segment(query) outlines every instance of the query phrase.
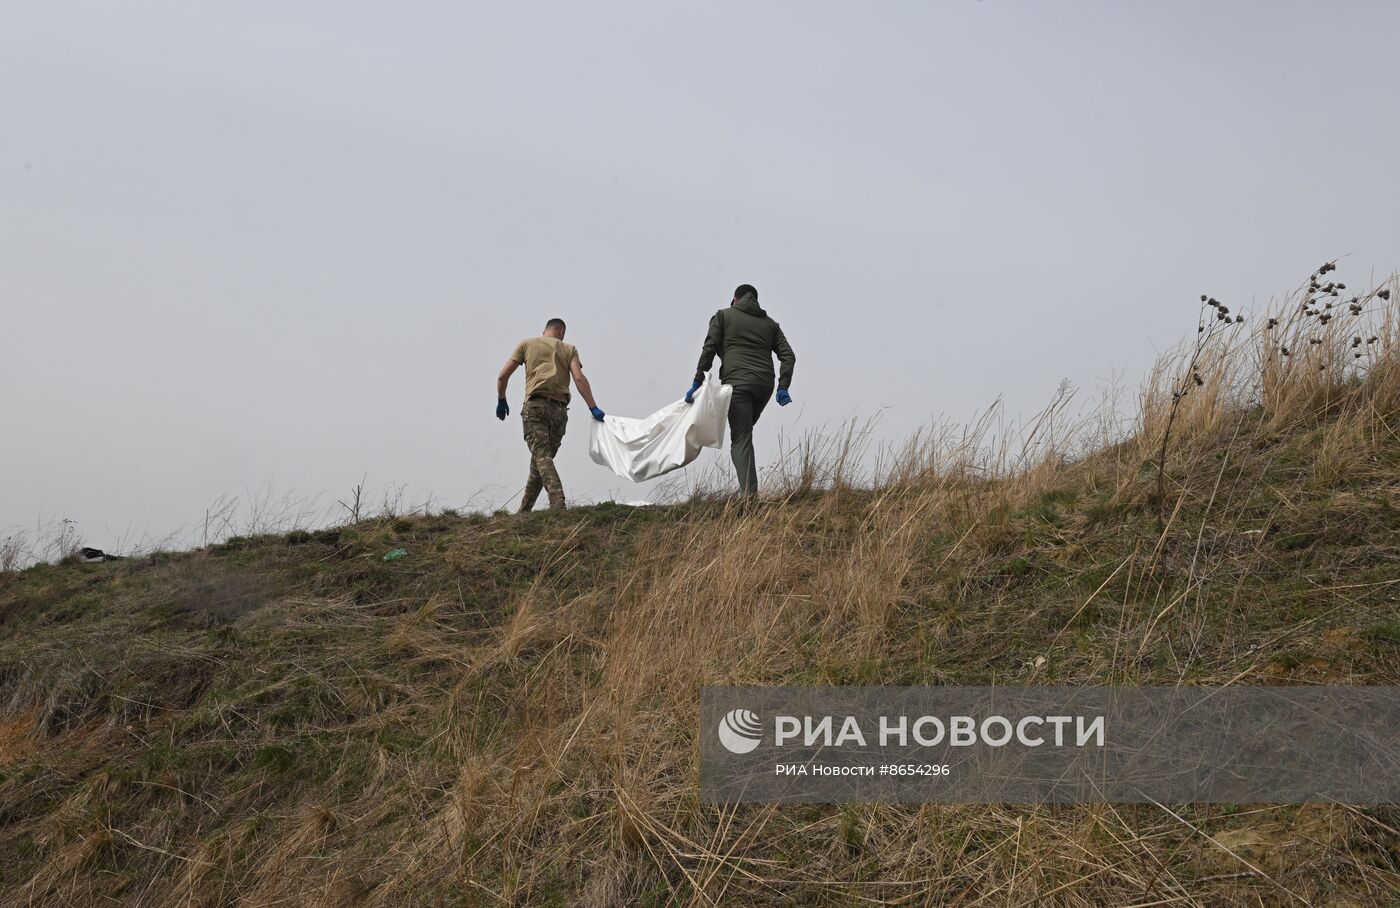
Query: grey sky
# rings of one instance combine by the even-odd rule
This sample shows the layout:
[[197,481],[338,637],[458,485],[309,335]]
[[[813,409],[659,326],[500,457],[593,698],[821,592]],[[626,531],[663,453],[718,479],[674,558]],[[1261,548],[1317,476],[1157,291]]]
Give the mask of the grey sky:
[[[1119,370],[1135,385],[1155,353],[1190,332],[1201,291],[1248,311],[1250,297],[1284,293],[1327,257],[1348,255],[1341,274],[1359,284],[1400,264],[1397,3],[705,3],[470,4],[7,2],[0,6],[0,374],[5,403],[0,527],[68,516],[99,546],[126,532],[162,534],[196,521],[213,498],[271,485],[332,501],[361,478],[435,494],[442,503],[513,504],[528,465],[517,419],[495,421],[493,378],[515,341],[564,316],[604,410],[638,417],[678,398],[688,384],[708,317],[740,282],[753,282],[799,354],[791,408],[769,408],[756,432],[760,458],[773,456],[778,436],[883,410],[881,434],[894,441],[937,415],[964,418],[1002,394],[1011,412],[1037,410],[1063,377],[1090,390]],[[591,498],[647,496],[587,460],[587,413],[577,400],[560,464],[567,490]]]

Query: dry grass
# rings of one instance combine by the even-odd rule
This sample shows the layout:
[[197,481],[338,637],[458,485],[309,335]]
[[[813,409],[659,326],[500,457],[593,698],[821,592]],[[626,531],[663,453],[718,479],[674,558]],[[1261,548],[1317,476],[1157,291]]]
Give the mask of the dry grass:
[[[411,905],[1387,905],[1400,901],[1400,810],[1342,806],[701,806],[696,795],[698,686],[711,683],[1400,683],[1400,492],[1396,303],[1371,291],[1357,314],[1320,322],[1290,298],[1274,328],[1261,315],[1209,339],[1184,375],[1190,353],[1164,362],[1147,386],[1137,430],[1106,445],[1096,423],[1067,420],[1067,393],[1010,441],[992,415],[969,429],[936,429],[872,458],[865,427],[800,442],[765,504],[743,510],[706,495],[667,508],[584,507],[561,517],[407,517],[112,564],[39,566],[0,583],[0,893],[9,905]],[[1166,419],[1173,421],[1166,463],[1158,464]],[[394,545],[411,551],[401,562],[380,559]],[[1350,344],[1364,320],[1363,357]]]

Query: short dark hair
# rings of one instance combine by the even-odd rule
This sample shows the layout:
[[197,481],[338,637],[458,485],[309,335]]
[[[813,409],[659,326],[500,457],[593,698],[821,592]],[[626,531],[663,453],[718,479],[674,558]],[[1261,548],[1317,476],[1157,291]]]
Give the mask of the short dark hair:
[[552,328],[557,328],[561,330],[567,329],[564,320],[556,317],[548,320],[545,326],[545,330],[548,330]]
[[747,295],[752,295],[757,301],[757,292],[755,287],[749,284],[741,284],[736,289],[734,295],[734,299],[742,299]]

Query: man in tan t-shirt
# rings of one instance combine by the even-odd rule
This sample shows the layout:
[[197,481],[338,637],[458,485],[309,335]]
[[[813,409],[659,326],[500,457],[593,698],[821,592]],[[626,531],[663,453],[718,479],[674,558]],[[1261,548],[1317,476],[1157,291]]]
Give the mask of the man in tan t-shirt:
[[563,487],[553,461],[564,436],[567,422],[567,406],[570,399],[569,383],[571,378],[588,406],[594,419],[604,421],[605,414],[596,404],[575,347],[564,342],[566,326],[562,319],[552,318],[547,322],[542,336],[527,338],[518,344],[498,375],[497,384],[498,399],[496,416],[503,421],[510,412],[505,398],[508,381],[515,370],[523,364],[526,375],[526,399],[521,412],[525,439],[531,455],[531,468],[521,505],[522,513],[532,509],[542,488],[547,491],[551,510],[563,510],[565,506]]

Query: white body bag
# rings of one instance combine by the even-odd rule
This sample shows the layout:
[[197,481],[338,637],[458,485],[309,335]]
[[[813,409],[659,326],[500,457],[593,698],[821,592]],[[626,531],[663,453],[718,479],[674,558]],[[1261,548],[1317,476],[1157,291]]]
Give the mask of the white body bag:
[[657,477],[689,464],[697,458],[703,447],[723,447],[732,388],[720,382],[712,371],[693,396],[693,404],[688,404],[682,399],[646,417],[633,418],[608,415],[603,422],[591,421],[590,454],[593,461],[610,469],[617,475],[638,482]]

